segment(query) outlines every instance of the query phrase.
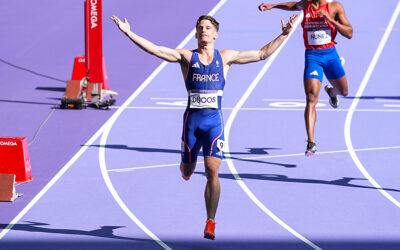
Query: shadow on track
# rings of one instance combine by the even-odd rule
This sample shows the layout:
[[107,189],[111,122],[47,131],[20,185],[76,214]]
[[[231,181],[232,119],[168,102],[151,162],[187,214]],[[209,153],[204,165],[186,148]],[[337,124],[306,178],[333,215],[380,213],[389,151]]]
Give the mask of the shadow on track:
[[[55,234],[74,235],[89,236],[114,239],[128,240],[143,241],[147,241],[151,242],[152,240],[133,238],[118,236],[114,235],[114,230],[119,228],[123,228],[125,226],[102,226],[98,229],[93,230],[89,231],[74,229],[63,229],[47,228],[42,226],[50,226],[50,224],[37,222],[26,221],[27,224],[15,224],[10,230],[19,231],[35,232]],[[0,229],[4,229],[9,225],[5,224],[0,224]]]
[[[104,146],[106,147],[105,148],[111,149],[126,150],[132,150],[145,153],[168,153],[181,154],[181,150],[168,149],[156,148],[134,147],[128,147],[127,145],[109,144]],[[265,150],[280,149],[278,148],[245,148],[249,151],[247,152],[230,152],[231,155],[269,155],[268,151]],[[293,164],[276,163],[274,162],[261,161],[263,160],[248,159],[236,157],[230,157],[230,159],[240,161],[250,162],[255,163],[259,163],[273,165],[282,166],[286,168],[294,168],[297,166]],[[89,145],[92,147],[101,147],[101,145]],[[199,156],[203,155],[200,151]]]
[[[356,188],[360,188],[378,190],[376,187],[360,185],[354,184],[349,183],[354,180],[365,180],[367,179],[360,178],[344,177],[340,179],[330,181],[313,179],[309,179],[291,178],[287,176],[283,175],[275,174],[258,174],[240,173],[241,180],[242,179],[271,181],[286,182],[291,183],[314,184],[332,185],[339,186]],[[235,180],[234,176],[230,174],[219,174],[220,179],[221,178]],[[400,192],[400,190],[396,189],[386,188],[382,188],[382,190],[396,192]],[[196,174],[205,175],[205,172],[193,172]]]
[[42,74],[31,70],[14,64],[2,59],[0,59],[0,63],[1,62],[10,66],[18,69],[21,70],[31,73],[38,76],[46,78],[57,81],[61,82],[66,83],[66,80],[59,79],[54,77]]

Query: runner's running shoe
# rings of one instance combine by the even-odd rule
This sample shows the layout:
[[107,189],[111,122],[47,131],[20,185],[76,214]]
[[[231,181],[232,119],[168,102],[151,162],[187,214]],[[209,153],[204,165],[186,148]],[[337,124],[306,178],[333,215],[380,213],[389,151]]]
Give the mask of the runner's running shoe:
[[191,176],[186,176],[182,175],[182,178],[187,181],[190,180]]
[[330,89],[333,89],[333,87],[329,85],[326,85],[325,88],[325,90],[328,95],[330,99],[329,100],[330,105],[334,108],[336,109],[339,105],[339,100],[337,96],[333,97],[331,97],[329,93]]
[[187,176],[183,173],[185,172],[182,165],[180,167],[181,174],[183,179],[187,181],[189,181],[192,175],[191,173],[189,176]]
[[316,144],[313,142],[308,141],[307,148],[305,154],[307,156],[309,156],[314,155],[317,150]]
[[211,240],[215,240],[215,234],[214,232],[215,228],[215,224],[216,224],[213,220],[209,219],[210,220],[207,220],[206,226],[204,230],[204,238],[211,239]]

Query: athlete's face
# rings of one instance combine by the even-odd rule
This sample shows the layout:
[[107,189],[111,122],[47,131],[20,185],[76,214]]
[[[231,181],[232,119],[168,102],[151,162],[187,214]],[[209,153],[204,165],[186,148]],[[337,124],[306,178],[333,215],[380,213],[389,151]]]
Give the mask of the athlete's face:
[[197,25],[196,30],[196,38],[201,42],[205,42],[207,43],[212,42],[218,37],[218,33],[212,23],[208,20],[203,20]]

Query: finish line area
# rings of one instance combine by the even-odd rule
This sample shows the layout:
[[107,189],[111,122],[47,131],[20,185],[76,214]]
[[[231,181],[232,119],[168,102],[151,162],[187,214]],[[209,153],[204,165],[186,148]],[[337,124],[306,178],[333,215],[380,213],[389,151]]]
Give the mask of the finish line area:
[[[204,200],[205,174],[202,156],[198,158],[198,165],[190,181],[183,181],[180,171],[182,122],[187,96],[179,64],[166,63],[143,52],[122,35],[108,17],[114,14],[128,19],[132,30],[153,42],[170,47],[197,48],[193,30],[197,17],[210,12],[221,24],[215,48],[242,50],[259,49],[280,34],[280,19],[287,20],[292,13],[276,10],[261,13],[256,9],[260,2],[231,0],[194,3],[180,0],[167,3],[138,3],[129,1],[103,2],[103,47],[110,87],[119,93],[117,103],[108,110],[56,110],[30,148],[33,182],[16,186],[24,195],[11,203],[0,202],[0,249],[201,249],[397,249],[400,244],[400,191],[398,161],[400,142],[397,123],[400,107],[398,80],[394,76],[399,67],[400,22],[395,11],[400,2],[391,0],[384,4],[374,0],[363,1],[362,13],[357,1],[340,0],[354,29],[354,37],[350,41],[338,35],[337,52],[346,59],[345,69],[349,84],[349,97],[340,97],[339,109],[330,108],[327,94],[322,90],[317,108],[317,121],[315,135],[318,151],[314,156],[305,157],[306,139],[304,120],[305,97],[303,84],[304,52],[301,25],[296,29],[279,51],[264,62],[231,67],[226,83],[222,104],[228,152],[220,167],[221,196],[216,217],[216,241],[209,241],[202,237],[206,217]],[[71,72],[72,58],[83,49],[83,36],[71,27],[79,25],[79,19],[60,27],[65,36],[56,28],[62,20],[49,24],[47,28],[61,36],[50,39],[42,23],[55,15],[43,10],[42,17],[36,19],[25,10],[20,14],[34,19],[29,26],[27,19],[17,18],[15,28],[6,21],[4,30],[13,36],[26,23],[27,34],[41,34],[29,43],[23,38],[14,47],[10,41],[4,43],[11,49],[1,59],[0,70],[6,75],[3,84],[8,96],[3,93],[0,101],[5,107],[0,114],[9,118],[9,124],[0,125],[6,135],[31,136],[63,94],[65,84],[54,79],[67,79]],[[79,1],[61,3],[66,16],[80,13],[83,4]],[[49,50],[60,51],[59,59],[53,59]],[[21,8],[21,3],[7,3],[7,7]],[[68,48],[67,38],[79,40]],[[368,16],[375,16],[373,23],[365,21]],[[170,15],[177,11],[183,15]],[[54,10],[60,7],[47,5]],[[396,20],[389,30],[391,20]],[[37,60],[41,54],[45,60]]]

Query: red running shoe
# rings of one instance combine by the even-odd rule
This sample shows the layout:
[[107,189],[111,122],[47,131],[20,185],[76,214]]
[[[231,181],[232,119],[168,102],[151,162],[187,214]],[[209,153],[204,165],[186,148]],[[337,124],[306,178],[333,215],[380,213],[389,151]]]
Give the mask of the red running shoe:
[[214,232],[215,228],[215,224],[216,224],[213,220],[209,219],[210,220],[207,220],[206,226],[204,230],[204,238],[211,239],[211,240],[215,240],[215,234]]
[[189,181],[191,177],[192,176],[187,176],[189,177],[182,175],[182,177],[184,180]]

